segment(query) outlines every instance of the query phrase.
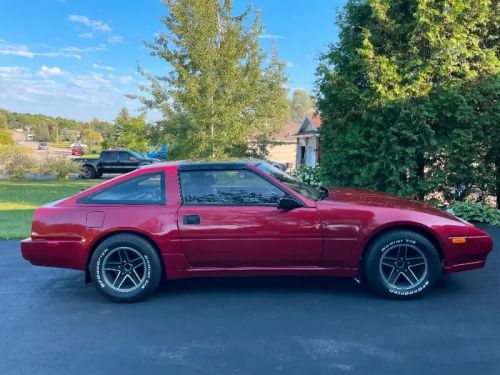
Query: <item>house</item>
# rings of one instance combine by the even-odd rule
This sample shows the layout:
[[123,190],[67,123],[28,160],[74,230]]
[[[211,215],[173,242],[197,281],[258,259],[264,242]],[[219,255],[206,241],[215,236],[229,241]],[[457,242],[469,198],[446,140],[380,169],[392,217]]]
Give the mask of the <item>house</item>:
[[293,121],[289,121],[284,124],[281,130],[272,137],[272,141],[269,147],[268,160],[280,163],[285,165],[287,169],[294,169],[296,161],[296,142],[295,135],[299,129],[299,125]]
[[319,164],[320,158],[320,137],[319,130],[321,126],[321,119],[319,116],[311,115],[307,115],[303,121],[298,132],[294,136],[296,139],[296,166],[309,166],[313,167]]

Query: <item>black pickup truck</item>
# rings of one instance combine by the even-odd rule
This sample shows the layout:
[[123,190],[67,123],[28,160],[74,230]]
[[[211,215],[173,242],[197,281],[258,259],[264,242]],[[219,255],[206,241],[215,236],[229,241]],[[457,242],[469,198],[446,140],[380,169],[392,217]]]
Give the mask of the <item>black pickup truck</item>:
[[82,178],[87,179],[100,178],[105,173],[117,174],[118,173],[127,173],[136,169],[144,165],[160,162],[160,160],[151,158],[145,157],[135,152],[126,150],[107,150],[101,152],[99,158],[82,158],[74,159],[74,161],[82,164],[80,174]]

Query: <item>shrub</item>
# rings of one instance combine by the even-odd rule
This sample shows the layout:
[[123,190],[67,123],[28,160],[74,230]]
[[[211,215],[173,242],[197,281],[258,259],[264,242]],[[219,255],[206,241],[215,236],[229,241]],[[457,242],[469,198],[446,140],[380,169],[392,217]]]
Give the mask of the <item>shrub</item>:
[[10,175],[12,175],[16,178],[22,178],[25,173],[32,172],[35,168],[36,162],[32,155],[31,151],[27,148],[22,146],[15,145],[13,146],[0,146],[0,173]]
[[500,226],[500,210],[493,207],[482,204],[477,203],[461,202],[457,202],[449,207],[453,214],[458,217],[464,220],[474,222],[484,223],[497,226]]
[[0,145],[9,145],[14,144],[10,132],[4,129],[0,128]]
[[292,175],[302,181],[314,186],[321,186],[325,184],[322,178],[321,172],[319,167],[300,166],[292,172]]
[[74,173],[78,173],[80,169],[80,165],[74,162],[69,159],[63,157],[51,156],[47,156],[39,163],[36,169],[36,172],[41,175],[46,175],[53,174],[57,175],[58,179],[62,180],[68,178],[70,174]]

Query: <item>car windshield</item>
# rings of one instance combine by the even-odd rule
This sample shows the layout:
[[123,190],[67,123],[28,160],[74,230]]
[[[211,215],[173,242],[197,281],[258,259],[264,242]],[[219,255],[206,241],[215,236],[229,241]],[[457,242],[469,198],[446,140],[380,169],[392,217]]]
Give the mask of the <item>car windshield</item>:
[[265,162],[264,162],[257,165],[257,168],[276,179],[290,188],[299,194],[309,199],[315,200],[319,200],[323,199],[325,194],[320,187],[318,188],[304,182],[303,182],[281,170]]

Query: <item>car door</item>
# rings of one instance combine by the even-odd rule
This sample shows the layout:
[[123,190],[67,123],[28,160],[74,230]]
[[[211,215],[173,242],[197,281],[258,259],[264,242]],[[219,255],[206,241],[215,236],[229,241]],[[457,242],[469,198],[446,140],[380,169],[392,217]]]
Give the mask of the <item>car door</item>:
[[320,265],[322,256],[322,245],[320,219],[316,207],[302,207],[291,210],[277,209],[277,200],[289,194],[253,171],[247,169],[229,170],[193,170],[180,172],[182,203],[178,212],[178,224],[183,249],[190,264],[194,267],[267,267],[312,266]]
[[103,173],[120,173],[119,165],[118,164],[118,152],[116,151],[103,151],[100,155],[100,171]]
[[139,162],[138,158],[136,157],[132,154],[126,151],[120,151],[119,154],[119,164],[120,172],[125,173],[131,172],[132,171],[138,168]]

